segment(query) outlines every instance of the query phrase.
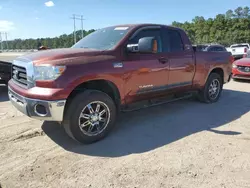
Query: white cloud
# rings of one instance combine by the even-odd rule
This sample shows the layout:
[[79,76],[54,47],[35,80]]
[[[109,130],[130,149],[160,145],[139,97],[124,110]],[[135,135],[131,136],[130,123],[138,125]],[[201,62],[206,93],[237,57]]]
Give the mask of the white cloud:
[[49,2],[45,2],[45,6],[50,7],[54,6],[55,5],[53,1],[47,1]]
[[0,20],[0,31],[9,31],[14,29],[14,23],[10,21],[4,20]]

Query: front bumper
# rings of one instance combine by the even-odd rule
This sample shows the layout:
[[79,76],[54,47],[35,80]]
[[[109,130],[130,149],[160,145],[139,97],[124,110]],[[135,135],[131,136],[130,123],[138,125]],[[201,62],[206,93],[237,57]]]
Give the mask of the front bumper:
[[231,78],[236,79],[249,80],[250,80],[250,76],[240,75],[233,75],[233,77]]
[[236,68],[233,68],[232,71],[232,78],[235,79],[239,79],[250,80],[250,72],[244,72],[240,71]]
[[63,119],[64,110],[66,102],[66,100],[48,101],[44,100],[32,99],[24,97],[14,92],[9,86],[8,91],[9,98],[11,102],[19,111],[28,116],[35,119],[53,121],[60,121],[60,123]]

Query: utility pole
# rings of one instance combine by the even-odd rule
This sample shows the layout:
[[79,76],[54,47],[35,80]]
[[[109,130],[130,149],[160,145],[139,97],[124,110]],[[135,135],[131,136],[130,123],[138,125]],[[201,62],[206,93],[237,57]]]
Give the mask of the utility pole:
[[6,49],[8,49],[8,45],[7,32],[5,32],[6,45]]
[[75,26],[76,15],[74,13],[73,16],[71,19],[73,19],[74,25],[74,33],[73,31],[74,39],[74,43],[76,43],[76,24]]
[[2,33],[0,31],[0,38],[1,46],[1,50],[3,50],[3,46],[2,41],[3,43],[2,38]]
[[84,36],[83,31],[83,16],[81,14],[81,25],[82,33],[82,37],[83,39],[83,34]]
[[74,20],[74,43],[76,43],[76,20],[81,20],[81,31],[82,29],[81,35],[82,39],[84,37],[83,26],[83,20],[85,20],[83,17],[83,15],[79,15],[73,14],[73,16],[74,17],[70,18]]

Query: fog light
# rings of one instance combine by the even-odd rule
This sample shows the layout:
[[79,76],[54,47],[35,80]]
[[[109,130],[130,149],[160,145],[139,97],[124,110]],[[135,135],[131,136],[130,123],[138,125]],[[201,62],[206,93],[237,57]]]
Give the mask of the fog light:
[[36,104],[34,108],[36,114],[40,116],[46,116],[47,115],[47,111],[46,107],[40,104]]

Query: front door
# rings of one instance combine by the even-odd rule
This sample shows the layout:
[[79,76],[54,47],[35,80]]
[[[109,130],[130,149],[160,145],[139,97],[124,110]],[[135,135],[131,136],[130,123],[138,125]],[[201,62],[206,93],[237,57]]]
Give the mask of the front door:
[[125,77],[124,75],[125,83],[125,88],[126,102],[130,103],[136,100],[151,97],[149,96],[157,95],[160,91],[164,90],[168,83],[168,74],[169,64],[166,60],[165,55],[162,50],[162,45],[161,28],[158,26],[154,28],[150,27],[151,28],[140,29],[140,31],[136,32],[137,34],[128,41],[128,44],[138,44],[139,39],[145,37],[154,37],[157,39],[158,53],[140,54],[142,53],[133,53],[127,52],[127,59],[123,62],[125,71]]

